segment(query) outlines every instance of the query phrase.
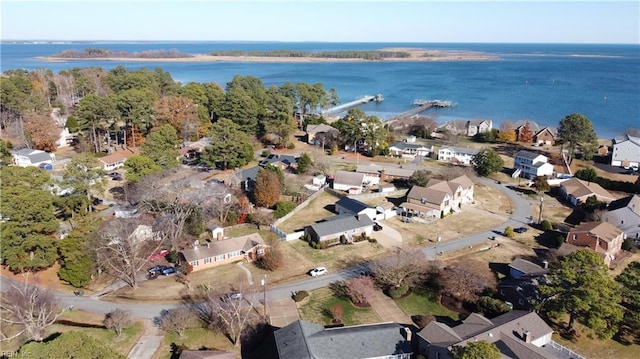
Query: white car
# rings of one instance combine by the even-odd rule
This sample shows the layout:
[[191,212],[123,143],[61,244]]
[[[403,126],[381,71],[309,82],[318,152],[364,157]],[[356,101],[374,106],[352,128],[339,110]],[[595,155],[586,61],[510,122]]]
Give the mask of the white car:
[[318,267],[316,268],[315,268],[310,271],[310,275],[314,277],[320,276],[328,273],[326,268],[324,267]]

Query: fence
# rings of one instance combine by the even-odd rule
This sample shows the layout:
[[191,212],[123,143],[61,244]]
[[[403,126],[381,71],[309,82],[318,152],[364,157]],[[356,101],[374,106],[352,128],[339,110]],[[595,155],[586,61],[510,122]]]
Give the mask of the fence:
[[571,350],[552,340],[551,340],[549,344],[555,349],[563,353],[566,353],[570,358],[575,359],[586,359],[586,357],[582,356]]
[[304,208],[313,200],[323,193],[323,189],[317,191],[311,195],[304,201],[302,202],[286,215],[280,218],[273,223],[272,227],[277,226],[285,221]]

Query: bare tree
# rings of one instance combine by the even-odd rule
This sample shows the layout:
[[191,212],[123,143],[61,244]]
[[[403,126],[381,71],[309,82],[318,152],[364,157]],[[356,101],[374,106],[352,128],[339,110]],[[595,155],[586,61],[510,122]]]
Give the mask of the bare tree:
[[140,271],[148,262],[147,260],[149,256],[159,250],[162,246],[162,242],[155,239],[150,226],[140,226],[140,221],[137,219],[114,219],[104,223],[96,233],[96,237],[94,243],[98,265],[106,270],[112,276],[123,281],[132,288],[137,288],[137,275]]
[[24,283],[24,285],[14,285],[0,296],[0,322],[10,327],[14,327],[19,328],[17,332],[11,336],[7,336],[6,326],[0,333],[0,341],[6,341],[11,340],[25,333],[28,339],[40,342],[44,339],[45,329],[54,323],[63,313],[65,309],[60,309],[53,293],[48,290],[35,286]]
[[359,305],[368,304],[367,298],[373,293],[374,289],[374,284],[373,279],[369,276],[359,276],[359,277],[348,280],[345,283],[344,289],[346,293],[354,304]]
[[391,288],[398,288],[404,285],[411,287],[423,279],[428,272],[429,265],[421,251],[407,251],[400,248],[395,250],[393,255],[381,259],[370,264],[370,269],[374,278],[380,285]]
[[444,169],[441,173],[435,176],[436,177],[447,181],[452,180],[461,176],[465,175],[471,179],[476,178],[476,174],[472,167],[450,166]]
[[193,325],[196,318],[195,314],[189,307],[185,306],[179,306],[178,308],[172,309],[164,312],[160,320],[161,327],[165,330],[175,331],[182,339],[184,336],[184,331],[189,328]]
[[113,329],[119,338],[122,334],[122,330],[130,326],[132,322],[131,317],[131,311],[118,308],[113,311],[108,313],[105,315],[104,324],[107,329]]
[[448,266],[442,270],[440,277],[440,284],[442,288],[442,293],[454,298],[458,300],[458,306],[461,306],[463,302],[476,300],[479,294],[486,288],[495,287],[496,283],[496,279],[490,270],[487,265],[475,260],[465,260],[464,263],[458,262]]
[[238,207],[238,198],[236,195],[235,191],[222,184],[211,184],[207,186],[208,190],[209,204],[206,208],[208,212],[212,214],[221,225],[225,224],[230,213]]

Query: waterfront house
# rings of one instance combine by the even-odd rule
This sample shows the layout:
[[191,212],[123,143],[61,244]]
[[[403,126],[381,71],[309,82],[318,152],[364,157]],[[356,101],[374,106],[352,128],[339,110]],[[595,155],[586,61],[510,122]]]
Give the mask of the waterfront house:
[[611,166],[621,166],[627,169],[631,168],[638,169],[640,165],[640,137],[636,137],[628,135],[624,135],[615,137],[612,142],[613,148],[611,162]]
[[640,195],[635,194],[610,202],[604,214],[603,212],[602,220],[609,223],[624,232],[628,238],[638,241],[640,240]]
[[563,197],[573,205],[576,206],[587,201],[586,200],[592,196],[596,196],[598,201],[609,203],[616,199],[613,195],[596,183],[585,181],[574,177],[560,183],[560,192]]
[[269,247],[258,233],[253,233],[248,235],[224,239],[220,239],[218,235],[216,240],[202,244],[196,242],[192,247],[184,249],[179,252],[182,260],[188,263],[193,267],[193,271],[197,271],[211,268],[226,264],[242,261],[252,262],[258,259],[265,254]]
[[610,266],[611,262],[621,250],[621,245],[626,237],[623,231],[606,222],[585,222],[569,230],[565,242],[573,246],[582,247],[587,247],[600,255],[603,259],[606,265]]
[[347,240],[351,242],[358,236],[363,234],[370,235],[373,231],[374,221],[367,215],[353,215],[348,214],[329,217],[305,228],[305,233],[310,236],[311,240],[318,242],[323,242],[329,244],[337,242],[343,234]]
[[440,148],[438,152],[438,161],[445,162],[462,165],[470,165],[473,157],[479,152],[477,149],[463,147],[448,146]]
[[343,358],[374,358],[397,359],[409,359],[413,357],[412,336],[411,329],[402,324],[392,323],[382,323],[328,328],[309,322],[301,320],[296,321],[274,332],[275,345],[277,350],[277,358],[284,359]]
[[556,137],[556,131],[550,127],[544,127],[544,128],[534,134],[533,141],[535,144],[540,145],[555,145]]
[[55,161],[55,154],[39,150],[24,148],[13,152],[13,161],[15,165],[22,167],[30,167],[28,166],[39,167],[51,170],[53,169],[53,164]]
[[473,202],[474,190],[474,183],[466,176],[464,175],[449,181],[445,181],[432,178],[425,187],[418,186],[414,185],[408,193],[406,201],[399,206],[406,212],[415,214],[421,217],[438,217],[454,212],[459,212],[461,205]]
[[389,147],[390,155],[397,156],[405,158],[426,157],[430,156],[431,153],[433,153],[433,146],[427,146],[419,144],[404,142],[397,142]]
[[332,135],[337,137],[339,131],[335,128],[329,125],[325,124],[318,124],[314,125],[308,125],[306,131],[306,142],[313,145],[322,145],[325,138],[325,136]]
[[467,121],[466,126],[466,135],[473,138],[476,134],[488,132],[492,130],[492,120],[487,120],[478,119],[476,120],[471,120]]
[[514,161],[514,170],[520,170],[519,176],[524,178],[533,179],[538,176],[543,176],[547,177],[552,175],[554,171],[554,166],[548,162],[548,158],[543,155],[528,151],[522,150],[516,153]]
[[333,189],[339,191],[347,191],[351,194],[358,194],[362,192],[362,188],[365,182],[365,174],[363,173],[351,172],[339,170],[336,173],[333,183]]

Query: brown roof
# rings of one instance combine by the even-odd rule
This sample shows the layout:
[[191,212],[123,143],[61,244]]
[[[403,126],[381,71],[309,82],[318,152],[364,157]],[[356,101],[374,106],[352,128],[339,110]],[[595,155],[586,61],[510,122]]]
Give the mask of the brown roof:
[[469,188],[473,186],[474,184],[472,180],[467,176],[466,175],[462,175],[462,176],[455,178],[449,181],[450,182],[457,184],[459,184],[464,188]]
[[226,239],[209,243],[193,248],[188,248],[181,251],[186,260],[190,262],[238,251],[246,252],[259,245],[267,245],[258,233],[253,233],[248,235]]
[[325,124],[318,124],[316,125],[308,125],[307,128],[306,132],[312,134],[334,131],[336,132],[339,131],[335,128],[329,125]]
[[441,191],[430,187],[423,187],[414,185],[411,189],[407,195],[407,198],[412,199],[417,201],[426,202],[422,205],[429,204],[435,204],[439,208],[441,204],[444,199],[449,193],[445,191]]
[[134,155],[138,151],[130,149],[126,149],[128,150],[123,150],[115,152],[109,155],[102,157],[99,158],[100,161],[105,164],[110,165],[108,164],[113,164],[124,161],[125,160]]
[[622,231],[607,222],[584,222],[569,231],[569,235],[577,233],[587,233],[592,236],[597,237],[607,242],[609,242],[617,237],[624,232]]
[[582,180],[574,177],[565,181],[561,183],[561,186],[565,188],[565,192],[569,194],[578,199],[587,196],[596,195],[605,199],[615,200],[614,196],[599,185],[599,184]]
[[364,173],[351,172],[338,170],[334,180],[334,184],[338,184],[347,185],[354,187],[361,187],[364,181]]

